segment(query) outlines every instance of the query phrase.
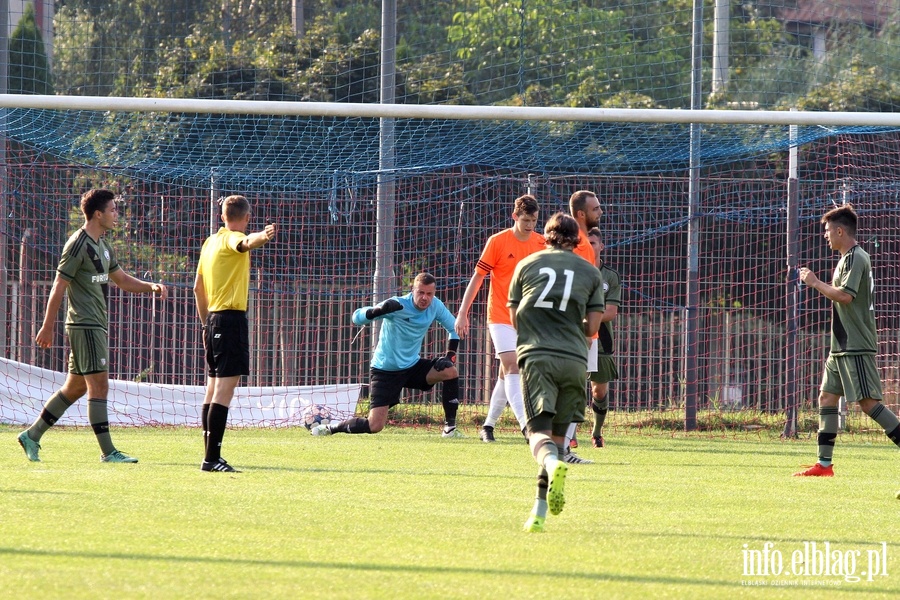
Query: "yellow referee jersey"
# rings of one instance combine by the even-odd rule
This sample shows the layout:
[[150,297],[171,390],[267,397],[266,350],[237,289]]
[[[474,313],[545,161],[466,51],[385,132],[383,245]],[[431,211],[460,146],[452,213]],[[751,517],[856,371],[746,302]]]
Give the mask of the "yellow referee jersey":
[[246,311],[248,306],[250,270],[250,252],[239,252],[237,248],[240,242],[247,237],[245,233],[226,229],[222,227],[205,241],[202,247],[197,272],[202,278],[209,304],[207,309],[211,312],[227,310],[237,310]]

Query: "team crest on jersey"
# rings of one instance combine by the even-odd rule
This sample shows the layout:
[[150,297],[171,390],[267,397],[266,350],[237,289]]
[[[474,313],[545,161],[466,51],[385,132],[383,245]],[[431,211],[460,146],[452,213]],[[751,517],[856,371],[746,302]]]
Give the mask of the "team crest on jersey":
[[603,284],[603,289],[604,293],[608,292],[609,288],[609,284],[608,283],[604,281]]
[[105,249],[104,252],[105,259],[108,261],[110,260],[110,254],[108,249]]
[[106,366],[106,359],[104,358],[102,358],[100,359],[101,365]]

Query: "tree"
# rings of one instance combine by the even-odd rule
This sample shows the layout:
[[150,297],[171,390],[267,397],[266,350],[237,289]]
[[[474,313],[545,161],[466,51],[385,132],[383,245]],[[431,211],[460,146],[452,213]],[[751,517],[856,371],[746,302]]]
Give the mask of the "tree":
[[12,94],[38,94],[45,95],[54,93],[50,68],[41,34],[36,22],[33,4],[27,3],[24,12],[9,40],[9,61],[8,92]]

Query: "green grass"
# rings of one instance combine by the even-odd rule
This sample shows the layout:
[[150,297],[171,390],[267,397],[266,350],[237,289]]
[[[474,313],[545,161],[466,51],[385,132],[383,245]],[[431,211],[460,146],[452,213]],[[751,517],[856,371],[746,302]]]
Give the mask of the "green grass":
[[[900,502],[893,497],[900,484],[900,452],[886,441],[842,437],[836,447],[835,479],[791,478],[798,465],[814,460],[814,442],[659,435],[611,435],[605,450],[579,449],[596,464],[570,466],[566,509],[557,517],[549,517],[543,535],[519,531],[533,503],[536,466],[520,436],[504,432],[493,446],[480,443],[471,428],[467,440],[442,440],[434,430],[392,428],[374,436],[311,437],[304,429],[230,429],[225,437],[225,457],[245,472],[233,475],[199,472],[201,439],[197,430],[177,428],[116,429],[113,437],[122,450],[140,457],[139,465],[101,464],[93,434],[86,428],[52,430],[43,438],[42,463],[28,463],[16,442],[17,428],[0,428],[0,597],[81,598],[500,598],[648,598],[799,597],[896,598],[900,592]],[[849,584],[839,577],[743,575],[743,551],[774,543],[789,569],[791,553],[808,541],[846,552],[861,551],[857,572],[865,570],[867,553],[887,541],[888,575]]]

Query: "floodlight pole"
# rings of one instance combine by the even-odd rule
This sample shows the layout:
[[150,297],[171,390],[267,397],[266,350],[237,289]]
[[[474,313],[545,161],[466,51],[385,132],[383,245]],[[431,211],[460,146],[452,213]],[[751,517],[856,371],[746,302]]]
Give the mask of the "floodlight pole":
[[[685,411],[684,422],[685,431],[697,430],[698,386],[698,341],[700,296],[699,287],[699,239],[700,219],[699,215],[700,123],[690,123],[690,156],[688,206],[688,236],[685,316],[683,328],[684,370],[683,374]],[[694,0],[693,11],[691,93],[691,110],[698,110],[702,108],[702,68],[703,0]]]
[[[374,284],[374,302],[378,302],[394,294],[396,288],[394,268],[395,186],[395,151],[394,144],[395,122],[393,118],[380,118],[379,152],[379,166],[376,196],[376,246]],[[396,0],[382,0],[380,104],[395,104],[396,63],[396,23],[397,13]],[[376,325],[373,329],[373,344],[377,341],[379,329]]]

